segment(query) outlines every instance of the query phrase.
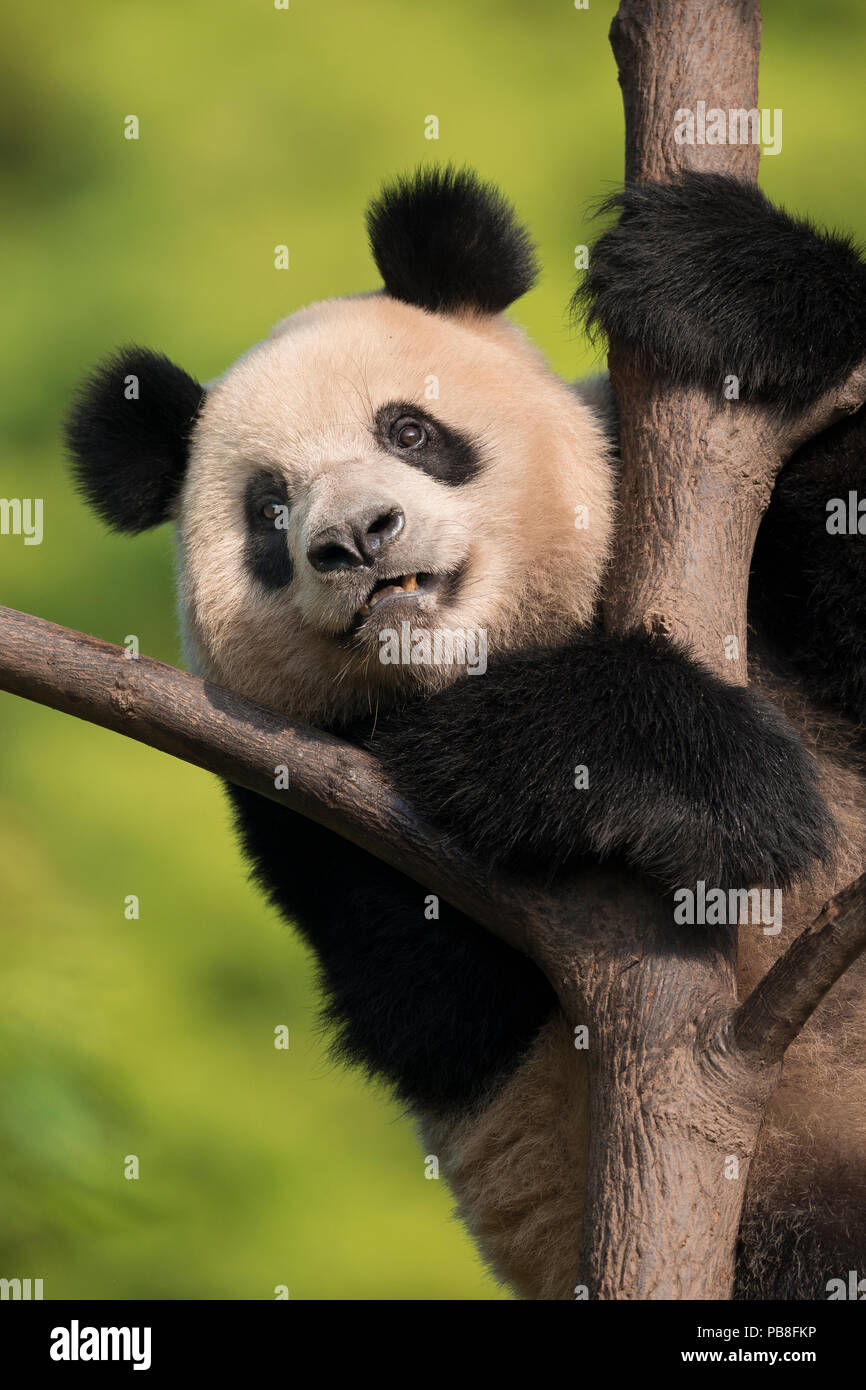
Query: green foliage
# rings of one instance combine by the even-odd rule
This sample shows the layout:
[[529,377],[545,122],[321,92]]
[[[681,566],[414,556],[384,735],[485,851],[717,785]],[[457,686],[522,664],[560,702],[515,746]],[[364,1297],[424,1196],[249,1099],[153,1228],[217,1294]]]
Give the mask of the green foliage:
[[[267,0],[155,0],[147,6],[49,0],[35,11],[21,5],[0,20],[0,193],[6,213],[0,239],[4,284],[2,495],[45,498],[44,544],[0,537],[3,602],[119,642],[134,632],[146,654],[179,661],[168,534],[128,541],[104,535],[67,486],[58,434],[69,393],[84,369],[116,344],[132,340],[161,349],[206,381],[286,313],[309,300],[376,286],[363,235],[363,206],[383,179],[426,160],[468,162],[503,185],[534,230],[546,274],[516,313],[561,372],[578,375],[596,360],[566,325],[575,246],[591,238],[585,202],[611,189],[622,172],[622,113],[607,33],[614,4],[524,3],[296,0],[283,12]],[[297,1298],[498,1298],[456,1223],[443,1184],[424,1180],[423,1156],[392,1103],[332,1065],[317,1026],[313,966],[300,945],[247,884],[218,787],[203,774],[105,732],[0,696],[3,972],[0,1053],[0,1275],[44,1278],[46,1297],[270,1298],[281,1283]],[[866,230],[859,111],[864,13],[857,0],[799,6],[766,2],[761,102],[784,109],[784,152],[762,170],[769,193],[825,222]],[[274,270],[274,245],[290,246],[290,270]],[[273,1029],[290,1027],[290,1051],[274,1050]],[[126,115],[139,116],[140,140],[122,138]],[[139,1181],[123,1178],[126,1155],[139,1156]],[[427,115],[439,117],[440,140],[424,140]],[[128,894],[140,897],[139,919],[123,916]]]

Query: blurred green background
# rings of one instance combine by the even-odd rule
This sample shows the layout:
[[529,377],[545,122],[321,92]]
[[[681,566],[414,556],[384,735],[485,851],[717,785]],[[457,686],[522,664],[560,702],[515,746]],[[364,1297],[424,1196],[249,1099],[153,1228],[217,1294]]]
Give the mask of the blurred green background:
[[[93,361],[124,340],[155,346],[207,381],[287,312],[311,300],[377,285],[363,235],[362,208],[382,179],[429,159],[469,162],[505,187],[535,232],[546,274],[516,312],[562,373],[585,371],[595,357],[566,327],[574,245],[589,238],[584,205],[621,178],[622,107],[606,33],[616,5],[595,0],[582,12],[569,0],[358,4],[356,0],[294,0],[285,12],[266,0],[47,2],[0,20],[0,151],[3,205],[2,496],[45,498],[43,545],[0,537],[1,602],[119,642],[136,633],[143,653],[178,662],[170,535],[109,539],[68,488],[58,434],[72,386]],[[454,1221],[444,1184],[424,1179],[423,1155],[397,1109],[379,1092],[331,1065],[317,1023],[311,959],[248,885],[217,784],[183,764],[47,710],[1,695],[0,1276],[43,1277],[46,1297],[270,1298],[279,1283],[295,1298],[502,1298]],[[784,152],[762,163],[763,187],[790,206],[865,237],[862,96],[866,11],[860,0],[794,4],[765,3],[761,104],[784,109]],[[275,244],[290,246],[290,270],[273,269]],[[290,1027],[290,1051],[273,1049],[275,1025]],[[139,1156],[140,1180],[124,1180],[125,1155]],[[123,139],[124,117],[139,117],[140,140]],[[126,895],[139,895],[140,919],[124,918]],[[439,141],[424,139],[426,116],[439,117]]]

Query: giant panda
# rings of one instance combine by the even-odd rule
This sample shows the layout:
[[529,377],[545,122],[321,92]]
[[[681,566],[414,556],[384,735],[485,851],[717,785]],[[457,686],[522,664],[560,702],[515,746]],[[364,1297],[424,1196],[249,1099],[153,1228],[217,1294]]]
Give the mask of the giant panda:
[[[739,985],[747,990],[818,904],[865,867],[866,816],[857,723],[866,714],[863,539],[825,542],[824,498],[865,485],[862,413],[806,445],[784,469],[757,544],[751,613],[759,627],[747,690],[722,683],[680,646],[645,632],[606,637],[596,617],[616,519],[616,442],[609,395],[563,382],[504,311],[532,285],[537,270],[531,240],[502,195],[470,171],[432,168],[386,186],[367,211],[371,247],[384,287],[293,312],[207,388],[159,353],[132,346],[115,353],[86,380],[68,416],[68,443],[81,492],[108,526],[132,534],[171,520],[177,532],[180,610],[191,669],[270,708],[365,744],[424,817],[459,840],[483,869],[506,863],[540,876],[573,871],[604,855],[656,876],[663,888],[695,882],[786,887],[784,934],[744,933]],[[238,787],[228,789],[243,845],[260,886],[314,948],[337,1052],[391,1087],[440,1161],[462,1216],[493,1272],[524,1299],[572,1298],[586,1167],[587,1070],[538,968],[445,903],[432,921],[425,888],[303,817]],[[695,173],[668,187],[626,189],[616,223],[598,243],[584,297],[595,323],[633,344],[659,371],[715,390],[733,362],[749,395],[784,410],[819,395],[866,347],[864,268],[848,244],[787,217],[751,188]],[[864,1160],[863,968],[852,968],[792,1050],[751,1171],[739,1262],[738,1296],[819,1298],[832,1274],[864,1265],[863,1221],[857,1215]],[[383,634],[483,633],[486,667],[455,658],[383,661]],[[575,766],[590,767],[589,787],[574,789]]]

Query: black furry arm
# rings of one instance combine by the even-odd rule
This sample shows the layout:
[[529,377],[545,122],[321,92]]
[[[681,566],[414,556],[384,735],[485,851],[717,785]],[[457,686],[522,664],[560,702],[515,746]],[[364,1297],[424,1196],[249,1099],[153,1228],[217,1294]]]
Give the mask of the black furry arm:
[[840,382],[866,354],[866,266],[849,238],[825,233],[775,207],[757,187],[722,175],[689,171],[672,184],[632,184],[606,202],[603,210],[619,212],[619,219],[595,244],[588,273],[574,296],[573,307],[592,327],[637,349],[643,358],[675,380],[698,383],[721,398],[726,378],[737,376],[740,399],[760,398],[794,413]]
[[432,822],[449,830],[486,861],[527,860],[556,866],[576,853],[618,854],[672,886],[703,879],[714,886],[783,885],[830,853],[833,825],[816,788],[816,769],[801,743],[770,705],[751,691],[722,682],[667,642],[634,633],[621,639],[589,634],[567,649],[538,651],[493,664],[484,675],[463,677],[444,692],[379,725],[367,741],[401,792]]

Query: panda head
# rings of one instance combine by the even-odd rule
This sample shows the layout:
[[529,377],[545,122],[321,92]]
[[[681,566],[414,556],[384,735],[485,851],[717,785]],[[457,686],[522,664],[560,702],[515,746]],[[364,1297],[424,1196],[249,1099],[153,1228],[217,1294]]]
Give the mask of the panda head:
[[591,616],[610,538],[613,481],[601,425],[502,312],[535,278],[532,245],[500,194],[467,171],[425,171],[385,189],[367,213],[371,247],[385,290],[316,304],[291,315],[206,389],[164,357],[135,347],[116,354],[85,383],[71,412],[67,433],[78,485],[97,512],[115,529],[135,533],[172,518],[178,524],[180,600],[190,664],[206,677],[300,719],[336,722],[420,689],[434,689],[462,674],[460,663],[383,660],[383,633],[483,633],[488,655],[558,640]]

